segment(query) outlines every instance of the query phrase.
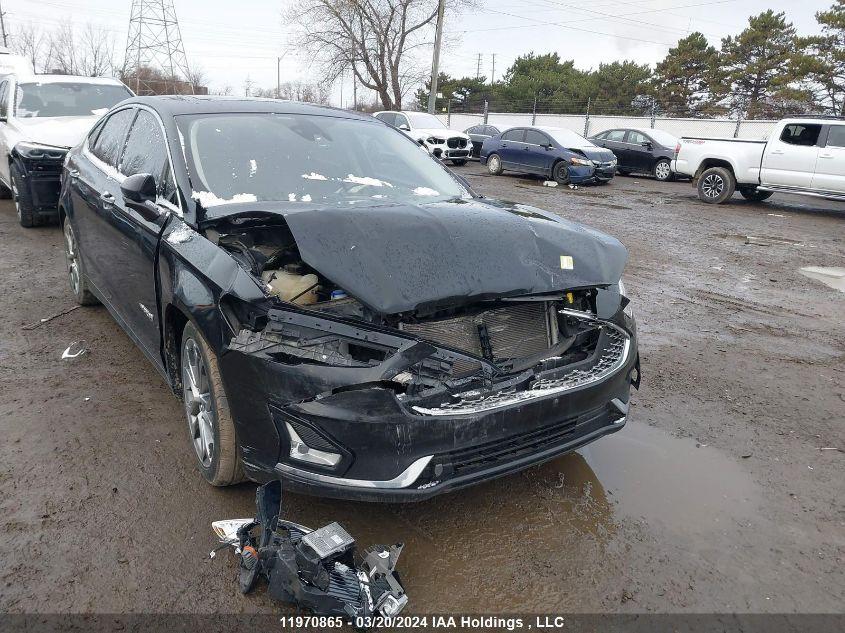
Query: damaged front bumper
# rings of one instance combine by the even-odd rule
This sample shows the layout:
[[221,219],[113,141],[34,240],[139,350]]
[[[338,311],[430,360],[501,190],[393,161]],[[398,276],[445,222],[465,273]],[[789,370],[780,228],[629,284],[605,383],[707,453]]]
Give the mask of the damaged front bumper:
[[[237,375],[238,387],[227,391],[248,471],[259,480],[282,477],[290,489],[324,496],[379,501],[416,501],[510,473],[576,449],[603,436],[620,430],[626,422],[631,385],[639,383],[639,366],[634,321],[620,312],[619,323],[594,320],[601,332],[590,357],[573,364],[556,365],[552,357],[530,369],[494,379],[484,388],[424,397],[409,396],[377,369],[363,376],[368,379],[337,388],[338,373],[350,368],[327,368],[278,354],[271,345],[258,354],[255,346],[232,343],[222,362],[224,382]],[[320,381],[325,381],[318,397],[296,399],[300,389],[321,389]]]

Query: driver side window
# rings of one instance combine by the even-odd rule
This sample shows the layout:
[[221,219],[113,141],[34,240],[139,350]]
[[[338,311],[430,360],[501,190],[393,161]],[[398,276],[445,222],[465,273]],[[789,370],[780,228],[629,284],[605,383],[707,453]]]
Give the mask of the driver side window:
[[158,185],[159,194],[162,198],[169,199],[175,189],[170,178],[170,166],[165,138],[158,120],[151,112],[141,109],[130,131],[125,150],[119,168],[120,172],[126,176],[138,174],[149,174],[155,177]]
[[404,125],[410,130],[410,126],[407,117],[401,114],[397,114],[395,120],[395,126],[398,128]]

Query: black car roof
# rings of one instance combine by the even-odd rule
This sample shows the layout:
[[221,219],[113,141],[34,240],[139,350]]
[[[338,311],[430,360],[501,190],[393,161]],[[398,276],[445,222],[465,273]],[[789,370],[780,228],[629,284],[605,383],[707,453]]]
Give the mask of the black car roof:
[[164,117],[192,114],[206,114],[244,112],[261,112],[266,113],[319,115],[373,121],[372,117],[342,109],[306,103],[273,99],[214,96],[182,95],[171,95],[169,96],[145,96],[135,97],[122,102],[122,105],[136,103],[150,107]]

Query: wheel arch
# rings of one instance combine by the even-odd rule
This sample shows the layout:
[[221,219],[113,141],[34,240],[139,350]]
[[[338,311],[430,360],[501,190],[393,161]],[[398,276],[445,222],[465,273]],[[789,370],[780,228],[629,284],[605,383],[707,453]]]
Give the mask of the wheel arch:
[[734,179],[736,179],[736,173],[733,165],[728,160],[717,158],[707,158],[700,164],[695,176],[696,180],[708,169],[715,167],[721,167],[726,169],[730,172]]

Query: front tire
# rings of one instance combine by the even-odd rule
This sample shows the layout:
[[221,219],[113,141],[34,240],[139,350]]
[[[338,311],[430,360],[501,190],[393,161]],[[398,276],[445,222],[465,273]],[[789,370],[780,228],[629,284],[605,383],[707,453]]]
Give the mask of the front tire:
[[451,161],[454,166],[462,166],[466,164],[467,160],[465,159],[452,159]]
[[732,197],[736,186],[736,181],[732,173],[727,169],[723,167],[712,167],[704,171],[698,179],[697,189],[699,199],[708,204],[718,204],[723,203]]
[[236,433],[222,381],[216,356],[201,333],[189,322],[183,330],[181,348],[181,368],[184,403],[190,439],[201,473],[208,483],[214,486],[226,486],[238,483],[245,480]]
[[37,214],[36,216],[33,204],[28,186],[20,170],[16,164],[12,164],[10,168],[11,191],[17,214],[20,225],[26,228],[30,228],[39,225]]
[[491,154],[487,160],[487,164],[488,172],[492,175],[501,175],[503,171],[502,163],[500,157],[496,154]]
[[65,217],[63,226],[64,248],[70,288],[78,304],[82,306],[97,305],[99,301],[90,289],[89,283],[84,273],[80,250],[69,218]]
[[552,173],[553,180],[554,180],[561,185],[568,185],[570,182],[570,177],[567,163],[564,161],[559,161],[553,166]]
[[654,165],[653,174],[656,180],[663,182],[670,181],[673,179],[674,175],[671,169],[671,162],[667,159],[661,159]]
[[761,202],[771,197],[774,192],[770,191],[762,191],[755,188],[744,188],[740,189],[740,194],[747,200],[754,202]]

